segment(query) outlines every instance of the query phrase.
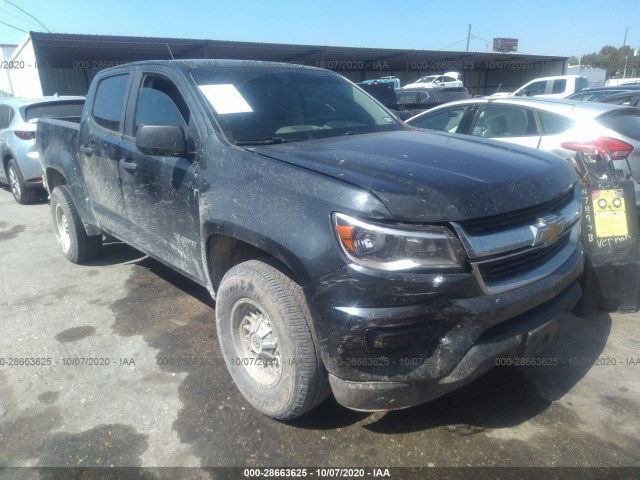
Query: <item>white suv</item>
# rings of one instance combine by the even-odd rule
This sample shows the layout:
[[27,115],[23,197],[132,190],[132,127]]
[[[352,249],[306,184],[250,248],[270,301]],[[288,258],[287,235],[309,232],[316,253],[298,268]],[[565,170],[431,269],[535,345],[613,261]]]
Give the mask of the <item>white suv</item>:
[[438,75],[431,75],[420,78],[413,83],[405,85],[402,89],[410,89],[423,87],[423,88],[446,87],[462,87],[463,83],[460,79],[460,74],[457,72],[448,72]]

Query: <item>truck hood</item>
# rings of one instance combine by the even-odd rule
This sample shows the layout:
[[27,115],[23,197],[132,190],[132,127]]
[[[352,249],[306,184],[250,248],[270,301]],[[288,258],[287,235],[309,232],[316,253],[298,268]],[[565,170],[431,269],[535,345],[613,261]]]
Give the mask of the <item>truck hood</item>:
[[513,145],[471,137],[415,130],[402,130],[390,132],[336,137],[331,138],[257,147],[253,149],[256,153],[342,180],[366,189],[378,197],[397,220],[415,222],[440,222],[459,221],[496,215],[532,206],[551,200],[572,187],[576,180],[576,174],[565,160],[551,154]]

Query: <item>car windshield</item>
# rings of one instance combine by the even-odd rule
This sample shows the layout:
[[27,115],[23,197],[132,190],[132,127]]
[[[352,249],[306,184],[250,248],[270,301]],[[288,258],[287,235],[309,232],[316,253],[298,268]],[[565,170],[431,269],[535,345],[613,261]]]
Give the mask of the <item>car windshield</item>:
[[394,130],[400,128],[395,118],[383,107],[357,87],[339,75],[326,71],[290,66],[275,67],[233,67],[197,68],[192,71],[192,77],[213,108],[220,126],[229,140],[237,144],[263,144],[302,140]]
[[433,76],[429,76],[423,77],[417,80],[416,83],[433,83],[438,76],[436,75],[431,75]]
[[406,105],[428,103],[430,96],[428,92],[409,90],[411,91],[397,91],[397,98],[398,104],[402,105]]
[[72,101],[63,101],[35,104],[24,107],[22,114],[25,121],[30,121],[42,118],[54,118],[77,117],[81,117],[84,104],[84,100],[74,100]]

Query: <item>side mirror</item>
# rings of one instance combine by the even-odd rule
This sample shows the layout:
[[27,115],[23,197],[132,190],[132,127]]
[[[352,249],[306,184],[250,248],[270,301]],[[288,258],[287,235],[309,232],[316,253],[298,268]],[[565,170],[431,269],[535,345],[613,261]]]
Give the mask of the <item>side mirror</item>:
[[175,125],[140,125],[137,132],[135,142],[138,149],[146,155],[163,156],[184,157],[188,157],[185,135],[182,127]]

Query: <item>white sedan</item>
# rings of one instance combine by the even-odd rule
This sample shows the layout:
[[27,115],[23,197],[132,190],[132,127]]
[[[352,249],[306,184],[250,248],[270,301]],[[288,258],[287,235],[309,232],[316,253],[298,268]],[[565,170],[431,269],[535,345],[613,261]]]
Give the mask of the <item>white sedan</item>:
[[578,150],[592,156],[598,154],[612,161],[618,177],[633,179],[637,204],[640,208],[640,111],[636,108],[593,102],[540,98],[514,97],[498,98],[485,97],[451,102],[428,110],[405,121],[414,127],[489,138],[548,151],[559,155],[570,161]]

